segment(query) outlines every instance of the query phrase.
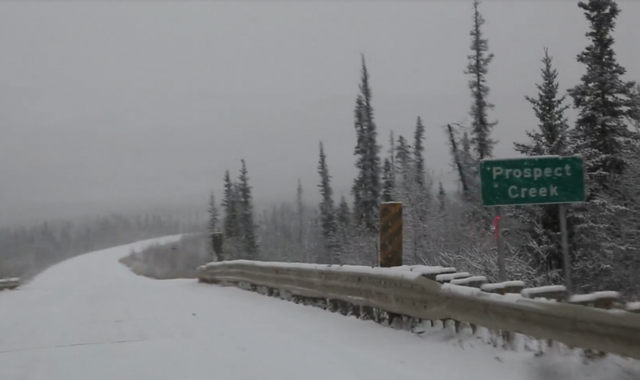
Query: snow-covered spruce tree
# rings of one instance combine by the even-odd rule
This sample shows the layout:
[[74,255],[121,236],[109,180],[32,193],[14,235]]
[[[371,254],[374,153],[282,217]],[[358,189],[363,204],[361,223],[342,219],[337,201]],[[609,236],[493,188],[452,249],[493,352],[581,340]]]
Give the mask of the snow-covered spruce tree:
[[470,201],[470,192],[469,187],[467,183],[467,178],[468,176],[466,172],[457,136],[457,131],[451,124],[447,124],[445,130],[447,136],[447,140],[450,148],[450,153],[452,157],[452,164],[456,171],[460,182],[462,193],[462,199],[466,201]]
[[581,83],[568,91],[578,112],[578,117],[570,139],[572,152],[581,154],[584,158],[587,183],[587,202],[572,207],[572,220],[575,230],[573,242],[575,255],[574,280],[580,289],[606,288],[613,290],[628,290],[632,282],[639,280],[617,276],[616,270],[626,268],[629,263],[624,260],[636,247],[632,245],[634,232],[629,231],[625,224],[629,217],[628,205],[634,203],[635,191],[622,185],[627,172],[633,170],[629,166],[636,138],[625,121],[637,117],[637,111],[632,90],[635,84],[622,78],[626,71],[616,60],[613,48],[615,21],[620,11],[614,0],[591,0],[578,2],[578,6],[582,9],[590,25],[586,35],[590,44],[577,57],[578,62],[585,65],[586,72],[581,78]]
[[352,216],[347,202],[344,196],[342,196],[336,212],[337,238],[337,242],[336,247],[339,252],[341,264],[364,264],[356,261],[357,255],[353,255],[353,246],[352,237],[354,233],[352,221]]
[[354,203],[353,212],[356,220],[360,221],[364,218],[362,209],[363,205],[365,178],[364,179],[365,155],[365,125],[363,109],[363,99],[361,94],[359,94],[356,99],[356,105],[354,111],[354,127],[356,131],[356,136],[357,142],[354,150],[354,154],[356,157],[356,161],[355,165],[358,171],[352,187],[352,193],[354,197]]
[[403,203],[403,253],[405,257],[404,261],[408,263],[416,263],[417,261],[415,245],[416,237],[414,226],[408,222],[408,211],[412,206],[410,193],[414,190],[415,178],[414,171],[412,147],[402,135],[398,135],[397,144],[395,148],[396,179],[394,183],[394,188],[390,198]]
[[428,247],[430,240],[430,231],[434,228],[434,224],[429,224],[429,214],[432,209],[431,200],[431,191],[433,184],[432,178],[430,173],[426,172],[421,183],[419,183],[415,174],[415,167],[411,165],[410,170],[411,174],[407,178],[407,180],[398,182],[395,188],[394,199],[403,203],[403,231],[404,242],[403,248],[405,261],[409,264],[419,264],[432,263],[434,256],[432,251]]
[[479,200],[478,196],[479,190],[479,180],[477,174],[477,167],[479,162],[475,158],[471,148],[471,142],[468,134],[465,130],[459,143],[461,147],[461,160],[462,164],[465,168],[464,172],[467,177],[466,180],[469,187],[475,200]]
[[394,182],[393,171],[391,161],[387,158],[385,158],[383,168],[383,175],[382,179],[383,183],[383,192],[382,197],[383,202],[389,202],[393,201],[394,187]]
[[396,149],[396,163],[397,182],[407,181],[409,180],[409,176],[412,170],[411,168],[412,166],[411,147],[406,140],[401,134],[398,138],[398,145]]
[[439,184],[438,197],[438,210],[442,215],[446,214],[446,205],[447,199],[446,201],[447,196],[442,183],[440,180]]
[[470,215],[479,215],[483,213],[478,210],[481,209],[479,176],[477,171],[478,161],[474,155],[471,146],[471,141],[466,130],[464,130],[461,137],[459,137],[460,133],[458,129],[465,129],[460,126],[456,128],[451,124],[447,124],[445,129],[452,159],[452,165],[457,173],[460,182],[462,199],[467,205]]
[[[436,225],[430,239],[428,248],[438,259],[433,263],[438,265],[453,266],[462,271],[467,271],[477,274],[485,275],[493,281],[498,280],[498,271],[496,259],[496,244],[494,234],[487,228],[491,221],[486,211],[480,203],[479,182],[477,172],[477,160],[473,153],[468,135],[465,130],[460,137],[460,131],[463,127],[447,124],[445,130],[452,158],[452,165],[458,175],[461,186],[458,196],[447,197],[446,214],[442,218],[438,212],[429,213],[430,218],[426,223]],[[529,278],[529,268],[525,259],[506,244],[508,253],[507,258],[507,270],[515,278]]]
[[259,237],[260,245],[260,259],[265,261],[297,262],[301,261],[300,252],[297,242],[297,236],[295,232],[297,213],[293,204],[282,203],[278,205],[273,205],[268,209],[264,209],[257,219],[257,233]]
[[340,229],[347,229],[351,223],[351,214],[348,205],[344,196],[342,196],[338,208],[336,215],[337,217],[337,223]]
[[[414,144],[411,153],[411,163],[407,169],[410,173],[407,180],[403,181],[400,190],[403,196],[399,199],[405,204],[404,219],[404,228],[408,239],[409,239],[406,251],[411,253],[413,263],[418,263],[433,260],[433,255],[429,253],[427,247],[429,243],[429,229],[434,226],[426,223],[427,217],[431,210],[431,189],[433,185],[432,177],[426,175],[424,155],[424,144],[423,144],[425,129],[420,117],[418,116],[414,133]],[[424,255],[421,259],[420,255]]]
[[355,115],[355,125],[357,136],[357,143],[355,153],[357,157],[356,166],[359,172],[353,187],[355,201],[354,208],[357,223],[365,225],[368,230],[375,233],[378,229],[379,219],[378,211],[381,198],[381,164],[379,155],[380,147],[377,143],[377,129],[374,119],[374,114],[371,102],[372,96],[369,80],[369,74],[365,62],[364,55],[362,58],[361,81],[359,86],[360,92],[357,97]]
[[319,150],[318,174],[320,175],[320,184],[318,185],[322,198],[321,202],[319,206],[322,230],[325,242],[326,256],[326,261],[330,264],[340,264],[340,259],[336,245],[337,237],[337,226],[333,198],[333,191],[330,182],[330,177],[326,161],[326,156],[324,152],[323,143],[320,141]]
[[423,142],[424,138],[425,128],[422,122],[420,116],[417,119],[414,135],[413,157],[414,171],[415,182],[420,186],[424,186],[425,174],[424,146]]
[[225,173],[224,182],[224,196],[222,204],[225,213],[224,222],[224,232],[226,240],[239,236],[239,224],[238,205],[236,201],[235,187],[230,177],[228,169]]
[[626,71],[615,59],[613,31],[616,19],[620,11],[614,0],[591,0],[586,2],[579,2],[579,7],[585,11],[585,15],[590,24],[590,30],[586,34],[591,44],[576,59],[586,66],[586,72],[581,79],[581,83],[569,90],[574,106],[579,112],[576,122],[574,138],[582,141],[575,147],[589,150],[593,157],[585,164],[589,177],[595,186],[590,189],[590,193],[595,195],[612,187],[611,176],[619,175],[624,171],[625,163],[623,157],[623,142],[630,137],[630,131],[624,120],[635,108],[633,90],[635,83],[621,79]]
[[396,164],[395,160],[396,154],[395,144],[394,133],[393,131],[390,131],[389,142],[389,147],[388,154],[391,165],[392,177],[392,178],[395,183],[396,175]]
[[[564,104],[566,95],[559,96],[558,72],[552,67],[552,58],[545,47],[542,61],[543,65],[541,70],[542,82],[536,85],[538,92],[537,98],[525,97],[531,104],[538,122],[538,129],[526,132],[529,139],[528,143],[515,143],[513,147],[516,151],[528,156],[549,155],[562,155],[566,153],[567,143],[568,123],[564,113],[569,106]],[[532,264],[538,271],[540,284],[561,282],[561,277],[563,266],[558,208],[557,204],[538,206],[514,207],[512,216],[517,219],[523,224],[524,228],[517,234],[524,249],[529,253],[533,260]]]
[[640,84],[637,82],[633,89],[633,105],[634,109],[632,113],[630,114],[628,118],[630,122],[634,128],[636,133],[640,133]]
[[470,33],[472,38],[471,45],[472,54],[467,57],[469,61],[465,73],[470,76],[469,85],[473,99],[470,114],[472,118],[472,143],[478,159],[480,160],[491,157],[495,141],[491,139],[490,134],[497,121],[490,122],[488,116],[488,111],[493,109],[494,105],[488,102],[489,89],[486,83],[486,76],[488,72],[488,66],[494,57],[493,53],[488,53],[488,40],[483,37],[481,28],[485,21],[478,8],[480,4],[478,0],[475,0],[473,4],[474,10],[474,18],[473,27]]
[[209,212],[208,229],[208,234],[211,239],[215,233],[219,232],[219,211],[216,205],[214,192],[211,190],[210,196],[208,214]]
[[298,242],[301,247],[303,244],[304,219],[303,189],[299,178],[297,183],[296,204],[296,209],[298,224]]
[[369,74],[365,63],[364,56],[362,56],[361,82],[358,87],[360,91],[356,99],[356,107],[354,111],[357,142],[355,149],[357,174],[352,189],[354,198],[353,215],[354,223],[352,231],[351,248],[352,257],[358,256],[362,260],[369,262],[373,256],[377,257],[378,245],[377,232],[379,228],[379,208],[382,193],[381,176],[381,163],[379,154],[381,148],[377,143],[377,129],[374,119],[374,114],[371,102],[372,95],[369,80]]
[[544,56],[542,60],[543,66],[541,70],[542,78],[542,83],[536,85],[539,92],[536,98],[525,96],[526,100],[530,102],[534,111],[535,115],[539,122],[537,130],[526,132],[529,139],[528,143],[514,143],[515,150],[527,156],[550,155],[562,155],[566,153],[568,124],[565,112],[569,105],[565,105],[566,95],[559,96],[559,84],[557,80],[558,74],[557,70],[552,67],[552,58],[549,54],[548,49],[544,48]]
[[245,255],[248,259],[257,259],[258,251],[253,211],[253,201],[251,191],[251,187],[248,181],[249,179],[245,161],[244,159],[241,160],[242,166],[238,180],[238,189],[239,201],[241,206],[240,221],[240,225],[242,233],[241,241]]
[[219,228],[218,226],[219,222],[219,211],[217,207],[215,199],[215,195],[212,190],[210,194],[208,214],[209,213],[208,231],[210,236],[217,232]]

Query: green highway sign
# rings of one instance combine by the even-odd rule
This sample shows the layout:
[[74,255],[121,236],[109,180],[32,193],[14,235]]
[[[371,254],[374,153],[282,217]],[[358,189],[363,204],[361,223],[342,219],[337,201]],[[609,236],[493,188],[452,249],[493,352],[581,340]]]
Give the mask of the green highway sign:
[[581,202],[585,199],[584,167],[582,158],[577,156],[541,156],[535,157],[508,159],[487,159],[480,162],[480,173],[483,204],[487,206],[533,204],[555,204]]

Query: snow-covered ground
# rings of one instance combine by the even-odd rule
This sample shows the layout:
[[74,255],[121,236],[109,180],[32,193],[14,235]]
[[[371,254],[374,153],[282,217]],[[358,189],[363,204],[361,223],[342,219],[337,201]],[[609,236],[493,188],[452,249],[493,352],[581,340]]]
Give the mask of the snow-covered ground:
[[[0,292],[0,379],[95,380],[187,380],[191,379],[338,380],[344,379],[531,380],[630,380],[639,378],[640,370],[636,364],[619,359],[609,359],[585,366],[577,356],[536,357],[530,352],[507,352],[495,349],[473,340],[461,340],[442,331],[427,332],[421,336],[380,326],[372,322],[359,320],[237,289],[200,284],[192,280],[158,281],[136,276],[118,262],[119,258],[149,243],[149,241],[92,253],[69,260],[49,269],[18,290]],[[177,238],[168,237],[158,240],[169,241]]]

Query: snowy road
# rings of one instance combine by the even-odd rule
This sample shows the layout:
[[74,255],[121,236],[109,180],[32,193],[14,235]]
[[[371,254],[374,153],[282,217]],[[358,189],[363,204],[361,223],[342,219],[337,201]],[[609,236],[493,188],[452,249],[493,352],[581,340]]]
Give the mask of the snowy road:
[[481,380],[630,379],[616,362],[610,361],[588,366],[581,365],[577,358],[536,358],[530,353],[512,353],[495,350],[477,342],[460,342],[439,332],[422,337],[350,318],[236,289],[200,284],[192,280],[158,281],[136,276],[117,261],[134,247],[138,248],[148,243],[141,243],[87,254],[50,268],[19,290],[0,292],[0,380],[46,379],[51,380],[147,380],[230,379],[301,380],[384,379]]

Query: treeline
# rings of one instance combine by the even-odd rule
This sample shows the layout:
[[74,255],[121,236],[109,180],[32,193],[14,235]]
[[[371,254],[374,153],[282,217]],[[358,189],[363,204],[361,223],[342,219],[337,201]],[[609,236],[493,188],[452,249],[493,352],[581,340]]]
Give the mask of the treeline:
[[[417,116],[413,137],[390,135],[386,152],[378,142],[369,73],[363,55],[360,85],[354,111],[356,177],[351,192],[353,203],[334,199],[328,160],[321,142],[317,169],[322,200],[318,207],[307,207],[303,201],[303,188],[298,184],[296,201],[275,206],[254,218],[245,164],[237,183],[225,177],[223,230],[235,248],[226,258],[242,257],[255,259],[375,265],[378,257],[378,209],[382,201],[401,201],[404,205],[404,261],[409,264],[449,265],[496,280],[498,274],[493,209],[482,207],[478,169],[480,160],[493,157],[495,143],[491,132],[498,121],[489,117],[494,104],[490,103],[487,76],[493,56],[481,29],[485,21],[475,0],[471,32],[471,41],[466,70],[471,97],[469,125],[449,124],[441,127],[450,148],[450,162],[458,177],[459,191],[447,193],[441,183],[436,183],[424,157],[425,126]],[[588,0],[577,4],[589,22],[584,51],[576,59],[585,68],[581,81],[566,91],[560,90],[559,77],[550,52],[541,46],[542,56],[541,79],[534,96],[525,96],[538,120],[538,125],[527,132],[527,140],[515,144],[514,149],[525,156],[581,154],[584,158],[587,181],[587,200],[568,207],[568,222],[573,279],[578,291],[605,289],[640,294],[640,184],[640,89],[636,83],[624,79],[626,71],[616,60],[613,33],[620,10],[614,0]],[[563,268],[557,205],[521,207],[503,207],[500,226],[503,230],[508,274],[511,279],[526,279],[532,286],[563,282]],[[572,126],[564,113],[570,106],[577,110],[578,118]],[[211,231],[218,230],[217,208],[216,213],[210,224]]]
[[51,265],[80,254],[146,239],[185,232],[202,230],[201,224],[197,222],[185,222],[173,218],[154,215],[135,216],[115,215],[101,216],[73,221],[51,221],[28,227],[17,227],[0,229],[0,278],[13,277],[30,278]]

